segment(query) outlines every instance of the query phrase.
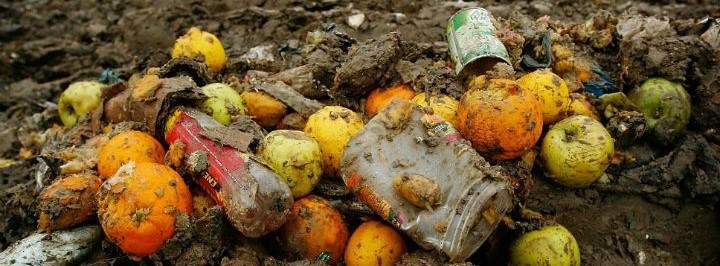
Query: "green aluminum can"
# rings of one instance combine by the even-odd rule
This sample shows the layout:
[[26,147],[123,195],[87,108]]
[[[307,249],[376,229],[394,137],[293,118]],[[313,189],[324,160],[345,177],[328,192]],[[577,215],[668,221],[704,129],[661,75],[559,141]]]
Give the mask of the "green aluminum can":
[[503,44],[494,34],[496,29],[493,23],[494,19],[490,12],[482,8],[468,8],[459,11],[450,18],[447,24],[445,32],[451,57],[455,65],[455,73],[460,77],[466,77],[470,75],[478,75],[492,69],[494,65],[500,62],[511,64],[507,50]]

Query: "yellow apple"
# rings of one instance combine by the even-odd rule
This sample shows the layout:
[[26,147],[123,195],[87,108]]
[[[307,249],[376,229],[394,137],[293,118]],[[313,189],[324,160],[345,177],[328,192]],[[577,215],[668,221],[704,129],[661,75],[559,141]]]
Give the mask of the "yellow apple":
[[312,191],[319,181],[322,176],[322,154],[318,142],[303,131],[289,130],[275,130],[266,135],[260,142],[258,146],[258,153],[269,163],[271,167],[277,174],[281,176],[289,187],[294,197],[297,198],[304,196]]
[[79,119],[87,115],[91,112],[98,108],[101,102],[102,93],[102,89],[105,85],[99,82],[93,81],[80,81],[70,84],[68,87],[60,96],[58,104],[58,111],[61,120],[66,127],[71,127],[75,125]]
[[541,150],[541,156],[547,174],[559,184],[570,187],[586,187],[590,185],[603,175],[610,162],[610,158],[614,152],[614,141],[603,125],[598,121],[583,115],[576,115],[560,121],[551,127],[543,140]]
[[513,243],[510,248],[510,265],[521,265],[536,266],[548,265],[577,266],[581,265],[580,250],[577,242],[573,235],[564,227],[560,225],[550,225],[537,230],[531,231],[524,234],[515,241]]
[[233,116],[245,114],[246,110],[243,103],[243,100],[238,92],[228,85],[221,83],[211,83],[200,88],[203,94],[205,94],[208,98],[201,103],[202,110],[206,112],[223,125],[227,125],[230,123]]
[[351,110],[341,106],[326,106],[319,110],[308,118],[304,131],[319,143],[323,157],[323,171],[326,176],[332,178],[339,177],[340,163],[345,147],[349,141],[364,125],[364,123],[360,115]]

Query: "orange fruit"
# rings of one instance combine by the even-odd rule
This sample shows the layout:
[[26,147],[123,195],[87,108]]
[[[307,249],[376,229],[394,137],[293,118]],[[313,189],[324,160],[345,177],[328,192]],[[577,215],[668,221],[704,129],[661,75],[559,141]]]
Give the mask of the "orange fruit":
[[366,100],[365,107],[365,111],[368,116],[374,116],[391,102],[395,99],[402,99],[411,100],[415,96],[415,92],[409,85],[405,84],[402,84],[387,88],[381,88],[373,90],[369,95]]
[[458,110],[457,119],[459,130],[463,137],[470,141],[478,152],[495,160],[507,160],[517,158],[533,148],[539,138],[542,131],[543,123],[542,109],[540,103],[531,92],[520,89],[514,81],[506,79],[496,79],[486,80],[484,76],[479,76],[471,81],[468,91],[462,96]]
[[322,259],[327,259],[326,262],[331,265],[335,265],[343,255],[349,235],[348,229],[340,213],[331,206],[329,201],[323,198],[314,195],[310,195],[296,201],[291,209],[288,219],[281,229],[280,234],[280,240],[288,259],[293,260],[305,259],[314,260],[317,258]]
[[97,205],[95,200],[95,196],[102,181],[95,174],[83,173],[81,174],[74,174],[55,181],[41,192],[39,196],[39,215],[38,226],[40,231],[47,232],[69,228],[82,224],[94,216],[97,209]]
[[144,257],[155,253],[167,239],[173,236],[175,231],[176,216],[181,213],[191,214],[193,209],[192,202],[192,195],[179,174],[167,166],[155,163],[131,163],[122,166],[115,174],[104,182],[98,194],[98,216],[103,229],[107,237],[127,254],[138,257]]
[[392,227],[377,221],[370,220],[360,225],[353,233],[348,242],[347,248],[344,255],[346,266],[352,266],[375,265],[384,266],[392,266],[399,262],[402,256],[407,250],[405,242],[399,233]]
[[99,174],[103,177],[110,177],[123,165],[131,161],[138,163],[145,162],[163,163],[164,159],[165,151],[162,145],[154,138],[150,135],[146,133],[138,131],[125,131],[114,136],[101,148],[98,154],[98,161],[97,165]]
[[241,98],[245,104],[246,109],[246,114],[250,116],[260,125],[264,127],[275,127],[287,113],[287,107],[281,102],[265,92],[259,91],[246,91],[241,94]]

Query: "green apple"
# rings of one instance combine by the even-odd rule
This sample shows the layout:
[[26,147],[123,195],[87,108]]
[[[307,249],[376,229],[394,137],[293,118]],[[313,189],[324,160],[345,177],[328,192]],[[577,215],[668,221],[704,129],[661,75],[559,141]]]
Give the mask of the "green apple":
[[60,96],[58,104],[58,111],[61,120],[66,127],[71,127],[75,125],[80,118],[86,116],[100,106],[102,94],[102,88],[106,85],[99,82],[93,81],[80,81],[70,84],[68,87]]
[[633,90],[628,94],[628,98],[633,102],[644,115],[648,129],[653,130],[656,136],[662,137],[676,135],[688,124],[691,114],[691,107],[690,96],[680,84],[672,82],[662,78],[650,78],[644,82],[641,86]]
[[202,110],[206,112],[223,125],[227,125],[230,123],[233,116],[245,114],[245,108],[240,94],[227,84],[219,83],[212,83],[199,88],[208,98],[201,103]]
[[558,183],[570,187],[586,187],[590,185],[603,175],[610,162],[610,158],[614,152],[614,140],[602,124],[596,120],[584,115],[575,115],[560,121],[550,128],[542,142],[541,155],[547,174]]
[[305,132],[293,130],[275,130],[266,135],[260,142],[258,146],[258,152],[270,165],[273,170],[281,176],[289,187],[294,197],[299,198],[311,192],[318,183],[322,175],[322,155],[319,144]]
[[524,234],[514,241],[510,248],[510,265],[556,265],[577,266],[581,265],[581,261],[579,245],[573,235],[564,227],[560,225],[550,225],[537,230],[531,231]]

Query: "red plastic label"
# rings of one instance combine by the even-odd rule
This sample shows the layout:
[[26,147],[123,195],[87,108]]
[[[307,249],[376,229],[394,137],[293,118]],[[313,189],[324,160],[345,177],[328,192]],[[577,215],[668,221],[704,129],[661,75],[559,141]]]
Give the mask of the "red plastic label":
[[223,184],[233,184],[232,180],[234,175],[238,176],[242,176],[247,174],[245,162],[238,151],[231,147],[218,144],[211,140],[201,135],[202,129],[198,120],[188,113],[184,111],[179,114],[175,124],[166,135],[166,139],[167,143],[172,143],[176,141],[180,141],[185,144],[187,153],[191,153],[197,151],[201,151],[207,154],[209,166],[207,170],[197,178],[198,183],[208,192],[218,205],[225,206],[223,194]]

